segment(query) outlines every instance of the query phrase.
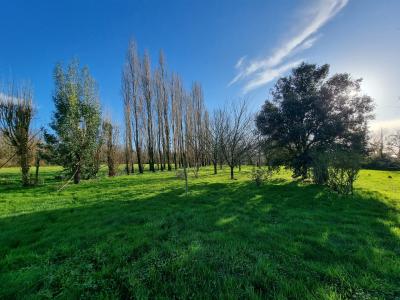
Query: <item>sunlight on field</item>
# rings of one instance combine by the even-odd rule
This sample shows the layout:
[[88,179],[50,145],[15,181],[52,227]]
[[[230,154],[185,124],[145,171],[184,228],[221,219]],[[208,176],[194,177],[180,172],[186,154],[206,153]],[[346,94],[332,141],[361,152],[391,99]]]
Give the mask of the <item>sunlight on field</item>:
[[44,167],[40,173],[45,183],[38,187],[20,188],[18,168],[0,170],[0,203],[0,298],[31,297],[49,297],[74,298],[78,297],[113,298],[135,297],[140,298],[173,297],[188,298],[193,290],[206,298],[211,294],[218,298],[256,298],[265,293],[277,298],[293,298],[338,299],[357,293],[363,297],[389,298],[399,292],[400,242],[399,220],[400,200],[397,190],[400,184],[400,173],[363,170],[356,185],[356,193],[352,196],[339,196],[324,188],[290,180],[290,172],[282,171],[269,183],[259,187],[250,181],[250,166],[237,173],[237,180],[230,180],[227,168],[213,176],[211,167],[202,169],[199,178],[190,177],[188,198],[184,192],[184,181],[177,179],[175,172],[163,172],[108,178],[103,174],[100,178],[69,185],[58,194],[57,190],[64,183],[54,179],[61,169],[57,167]]

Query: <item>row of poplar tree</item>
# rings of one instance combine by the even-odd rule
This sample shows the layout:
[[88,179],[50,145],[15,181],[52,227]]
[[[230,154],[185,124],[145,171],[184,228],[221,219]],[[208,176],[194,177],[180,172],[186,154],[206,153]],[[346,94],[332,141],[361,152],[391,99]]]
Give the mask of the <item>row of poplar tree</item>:
[[36,110],[32,100],[32,88],[26,85],[8,85],[0,102],[0,127],[3,135],[16,151],[13,156],[18,156],[22,172],[22,181],[24,185],[30,184],[29,168],[33,157],[36,165],[36,182],[38,178],[40,160],[63,166],[65,175],[76,183],[83,179],[95,177],[99,171],[102,163],[106,162],[110,176],[116,175],[120,159],[119,153],[123,152],[126,173],[143,173],[146,167],[149,171],[183,169],[187,179],[187,168],[191,168],[196,174],[201,166],[214,164],[214,173],[217,173],[217,166],[226,163],[230,166],[232,179],[234,167],[240,165],[245,159],[255,157],[249,153],[254,141],[253,129],[254,123],[245,102],[236,103],[228,109],[218,109],[210,116],[204,104],[202,87],[198,82],[194,82],[189,91],[185,89],[182,80],[177,73],[168,73],[162,51],[160,51],[157,67],[152,68],[149,55],[146,51],[140,58],[135,42],[130,41],[122,74],[121,86],[124,112],[123,141],[121,146],[119,127],[109,118],[102,118],[102,113],[97,86],[87,67],[81,68],[76,60],[65,66],[57,64],[54,70],[54,90],[53,94],[54,112],[48,128],[32,132],[31,123]]
[[138,54],[136,44],[132,41],[129,45],[122,78],[122,87],[124,110],[124,116],[125,168],[128,174],[135,171],[135,164],[140,174],[144,172],[144,162],[148,163],[150,171],[161,170],[168,170],[191,167],[196,174],[200,166],[214,164],[214,173],[217,173],[217,165],[225,162],[231,167],[233,179],[233,168],[244,160],[253,142],[249,137],[253,123],[245,102],[232,104],[230,109],[218,109],[210,116],[204,104],[202,87],[197,81],[192,84],[190,91],[185,90],[181,78],[175,73],[168,74],[166,67],[164,56],[160,51],[157,68],[151,72],[150,59],[147,52],[140,58]]

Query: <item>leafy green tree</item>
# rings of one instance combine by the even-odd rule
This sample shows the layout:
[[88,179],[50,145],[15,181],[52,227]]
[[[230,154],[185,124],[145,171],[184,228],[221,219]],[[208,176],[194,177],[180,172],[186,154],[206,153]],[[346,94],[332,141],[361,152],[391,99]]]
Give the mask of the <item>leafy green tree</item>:
[[318,66],[304,63],[292,70],[290,75],[279,79],[272,91],[272,99],[265,102],[256,119],[257,128],[264,138],[267,152],[272,156],[267,159],[276,163],[285,165],[294,171],[293,176],[306,178],[313,161],[313,155],[333,148],[360,153],[365,153],[367,149],[368,135],[368,121],[373,117],[372,113],[374,107],[372,99],[368,96],[361,94],[360,87],[361,79],[354,80],[348,73],[334,75],[328,79],[329,65]]
[[52,145],[54,160],[64,167],[65,171],[74,178],[74,183],[79,183],[82,178],[89,178],[94,176],[98,173],[99,165],[97,160],[99,145],[101,142],[100,132],[101,120],[101,112],[96,85],[87,67],[80,68],[78,61],[73,61],[64,69],[61,64],[56,65],[54,72],[55,89],[53,97],[55,110],[50,127],[54,131],[54,135],[45,134],[46,141]]

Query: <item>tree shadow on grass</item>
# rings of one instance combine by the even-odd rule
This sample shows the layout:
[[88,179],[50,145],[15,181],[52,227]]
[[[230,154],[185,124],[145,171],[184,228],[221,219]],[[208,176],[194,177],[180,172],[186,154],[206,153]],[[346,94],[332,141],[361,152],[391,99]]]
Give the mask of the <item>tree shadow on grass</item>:
[[158,297],[175,298],[323,298],[328,296],[347,298],[394,298],[400,295],[399,253],[400,245],[396,230],[399,226],[398,212],[395,207],[389,205],[377,194],[363,192],[350,197],[341,197],[315,185],[304,185],[294,182],[269,184],[259,188],[250,182],[212,183],[193,182],[187,198],[181,187],[177,188],[173,181],[162,190],[148,191],[148,185],[157,187],[158,182],[148,179],[147,185],[138,192],[133,184],[127,186],[129,179],[101,181],[96,195],[91,184],[76,187],[75,193],[84,193],[88,199],[76,206],[4,218],[0,219],[0,298],[22,298],[27,296],[73,298],[154,298]]

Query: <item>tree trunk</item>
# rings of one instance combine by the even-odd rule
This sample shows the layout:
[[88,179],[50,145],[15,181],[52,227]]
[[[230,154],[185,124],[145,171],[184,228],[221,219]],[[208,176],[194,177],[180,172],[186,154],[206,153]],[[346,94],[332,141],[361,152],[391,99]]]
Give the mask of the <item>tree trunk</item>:
[[217,163],[215,162],[213,162],[214,170],[214,175],[218,174],[217,173]]
[[167,165],[168,171],[171,171],[172,169],[170,159],[170,155],[168,147],[167,149],[166,157],[167,159]]
[[129,158],[126,152],[125,159],[125,166],[126,164],[125,169],[127,175],[131,174],[130,173],[129,164]]
[[137,159],[138,163],[139,173],[143,173],[144,169],[143,171],[143,166],[141,156],[141,146],[140,148],[137,144],[136,146],[137,152]]
[[234,166],[230,166],[230,179],[234,179]]
[[115,163],[113,157],[111,157],[111,154],[109,154],[107,159],[108,161],[108,176],[111,177],[115,176],[116,174],[115,167]]
[[136,153],[138,165],[139,173],[143,173],[143,169],[141,153],[141,147],[139,143],[139,139],[138,118],[139,118],[137,108],[135,103],[134,110],[135,128],[135,141]]
[[130,156],[132,157],[131,166],[131,173],[133,174],[135,170],[134,169],[134,163],[133,158],[133,154]]
[[80,163],[77,167],[77,169],[74,175],[74,184],[78,184],[80,182],[81,178],[81,168]]
[[174,151],[173,157],[175,169],[176,171],[178,169],[177,158],[176,151]]
[[22,185],[24,186],[28,186],[30,182],[29,181],[29,161],[28,152],[26,149],[21,155],[20,160],[22,176]]
[[39,181],[39,173],[40,163],[40,159],[39,155],[37,155],[35,161],[35,168],[36,166],[35,175],[35,185],[38,185]]

